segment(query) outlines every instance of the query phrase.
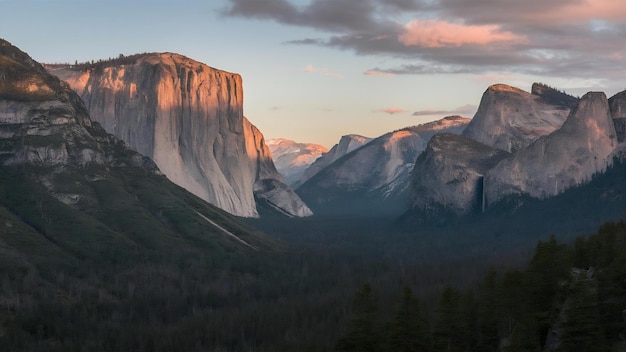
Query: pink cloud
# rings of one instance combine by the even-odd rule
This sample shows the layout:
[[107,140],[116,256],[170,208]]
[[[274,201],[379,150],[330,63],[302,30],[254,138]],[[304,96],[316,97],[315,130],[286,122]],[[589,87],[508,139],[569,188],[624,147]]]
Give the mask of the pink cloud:
[[375,110],[374,112],[381,112],[386,113],[392,115],[407,112],[404,109],[395,107],[389,107],[391,108],[387,108],[379,110]]
[[378,70],[373,69],[369,69],[371,70],[368,70],[363,73],[364,75],[375,76],[383,76],[387,77],[391,76],[395,76],[395,74]]
[[498,25],[468,25],[437,20],[414,20],[405,25],[405,32],[400,35],[398,39],[401,43],[407,46],[417,46],[433,48],[446,47],[456,47],[464,45],[485,45],[493,43],[518,43],[527,41],[526,38],[507,31],[502,31]]
[[623,20],[626,16],[626,7],[623,1],[615,0],[583,0],[571,3],[560,8],[556,8],[554,11],[550,11],[543,13],[535,13],[531,19],[547,21],[569,22],[574,21],[600,19],[612,21],[615,20]]
[[323,76],[335,78],[340,78],[344,77],[340,74],[331,70],[328,68],[317,68],[312,65],[307,65],[304,69],[303,71],[307,73],[315,73],[322,74]]

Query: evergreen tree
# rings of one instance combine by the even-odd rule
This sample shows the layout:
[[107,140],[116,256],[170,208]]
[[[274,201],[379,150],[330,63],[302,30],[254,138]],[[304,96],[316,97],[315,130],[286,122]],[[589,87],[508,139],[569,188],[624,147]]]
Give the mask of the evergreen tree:
[[498,325],[497,298],[497,289],[496,274],[495,270],[491,269],[484,278],[479,288],[478,327],[477,350],[486,352],[497,351],[499,346]]
[[389,328],[389,333],[387,346],[387,350],[399,352],[429,351],[430,347],[429,338],[425,319],[422,313],[418,299],[413,294],[409,287],[405,287],[397,310]]
[[353,299],[353,309],[351,322],[351,326],[346,336],[342,337],[338,342],[336,348],[337,351],[371,352],[379,351],[380,341],[381,337],[377,319],[377,304],[374,298],[370,284],[364,284],[356,293]]
[[597,299],[597,290],[592,279],[588,277],[587,271],[582,271],[579,276],[574,278],[569,291],[565,307],[565,319],[563,322],[563,331],[561,337],[561,350],[565,352],[574,351],[587,351],[585,352],[605,351],[609,350],[603,340],[603,333],[601,327],[600,314]]
[[434,350],[444,352],[461,351],[462,344],[460,336],[462,328],[461,322],[460,305],[461,295],[459,291],[453,288],[448,286],[442,292],[439,299],[437,314],[437,319],[435,325],[433,336]]

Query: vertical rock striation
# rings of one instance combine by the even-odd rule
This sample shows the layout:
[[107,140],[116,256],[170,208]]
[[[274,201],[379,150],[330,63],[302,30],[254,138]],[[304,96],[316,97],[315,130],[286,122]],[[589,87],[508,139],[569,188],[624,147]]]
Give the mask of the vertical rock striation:
[[[50,71],[67,82],[84,100],[93,119],[98,122],[109,132],[126,142],[132,149],[152,158],[170,180],[209,202],[233,214],[248,217],[258,217],[255,200],[255,189],[262,193],[255,184],[274,177],[280,197],[274,197],[283,211],[293,215],[311,215],[310,211],[286,185],[274,167],[270,158],[259,141],[250,138],[263,140],[258,131],[243,117],[243,94],[242,81],[239,75],[215,69],[180,55],[171,53],[136,55],[128,58],[78,67],[56,67]],[[279,203],[278,198],[284,199],[285,203]]]

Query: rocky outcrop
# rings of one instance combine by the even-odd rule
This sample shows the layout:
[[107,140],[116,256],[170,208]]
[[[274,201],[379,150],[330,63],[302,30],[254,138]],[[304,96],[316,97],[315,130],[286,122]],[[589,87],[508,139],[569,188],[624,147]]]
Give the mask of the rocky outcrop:
[[244,119],[244,132],[246,144],[246,152],[250,159],[254,163],[249,164],[250,168],[249,172],[254,174],[254,195],[276,210],[288,216],[306,217],[313,214],[292,189],[287,186],[283,178],[276,169],[272,161],[270,152],[260,131],[246,119]]
[[284,176],[288,184],[292,185],[300,179],[308,167],[324,153],[328,152],[328,149],[322,145],[309,143],[298,143],[294,141],[282,138],[277,139],[272,139],[267,141],[276,169]]
[[300,179],[293,184],[296,189],[319,172],[332,163],[347,154],[370,142],[373,138],[366,137],[358,135],[352,134],[350,135],[342,136],[338,144],[334,145],[327,153],[322,154],[322,156],[315,160],[305,171]]
[[502,161],[487,173],[485,184],[488,203],[494,203],[508,195],[523,194],[538,198],[550,197],[590,180],[593,175],[604,171],[611,162],[611,154],[617,146],[617,139],[607,99],[604,93],[589,92],[585,95],[560,129],[544,137]]
[[[254,195],[263,196],[263,188],[255,185],[273,177],[278,185],[285,183],[275,170],[269,157],[261,144],[248,140],[259,131],[252,132],[243,115],[243,94],[242,81],[239,75],[218,70],[180,55],[169,53],[137,55],[112,61],[74,67],[55,67],[50,71],[67,82],[84,100],[93,119],[101,124],[109,132],[126,142],[132,149],[152,158],[169,179],[205,200],[235,215],[250,217],[258,216]],[[284,185],[274,192],[283,192],[280,198],[287,199],[283,211],[292,214],[310,214],[305,205]],[[302,206],[294,212],[290,211],[296,203]]]
[[447,132],[460,134],[467,125],[470,119],[452,115],[441,120],[417,126],[406,128],[383,135],[337,160],[322,170],[296,190],[309,205],[315,208],[338,199],[352,199],[352,203],[362,202],[366,199],[373,202],[378,201],[406,205],[406,192],[410,183],[410,176],[415,164],[416,157],[425,149],[429,139],[437,133]]
[[618,140],[621,144],[626,138],[626,91],[622,91],[609,98],[609,106],[616,131]]
[[484,177],[488,170],[509,154],[505,152],[472,140],[465,136],[450,134],[438,134],[431,139],[425,151],[418,157],[413,171],[411,183],[411,207],[418,212],[432,216],[442,213],[457,215],[461,215],[484,210],[484,200],[483,187]]
[[532,94],[511,86],[501,84],[497,84],[489,87],[484,93],[478,110],[464,133],[467,137],[492,147],[510,152],[514,152],[530,144],[538,138],[549,134],[561,127],[568,115],[572,106],[577,99],[543,85],[537,84],[533,85]]
[[[67,84],[48,74],[42,66],[27,55],[4,40],[0,40],[0,137],[1,141],[0,160],[1,165],[16,165],[27,164],[45,167],[63,167],[68,164],[85,166],[90,163],[103,164],[120,163],[113,159],[115,141],[97,124],[93,124],[83,103]],[[123,162],[141,165],[146,162],[143,157],[135,153]],[[104,149],[103,145],[107,145],[110,149]]]

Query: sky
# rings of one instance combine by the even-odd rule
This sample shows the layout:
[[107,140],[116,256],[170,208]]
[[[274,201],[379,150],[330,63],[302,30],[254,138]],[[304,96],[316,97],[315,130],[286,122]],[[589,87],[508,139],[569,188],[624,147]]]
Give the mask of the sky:
[[0,36],[25,51],[38,62],[53,63],[95,60],[143,52],[176,52],[216,68],[242,74],[244,87],[244,115],[264,133],[266,139],[280,137],[332,147],[342,135],[355,134],[376,137],[390,131],[456,114],[472,117],[486,88],[495,83],[509,84],[528,91],[533,82],[542,82],[579,97],[588,91],[603,91],[610,96],[626,88],[626,2],[620,0],[229,0],[0,0]]

